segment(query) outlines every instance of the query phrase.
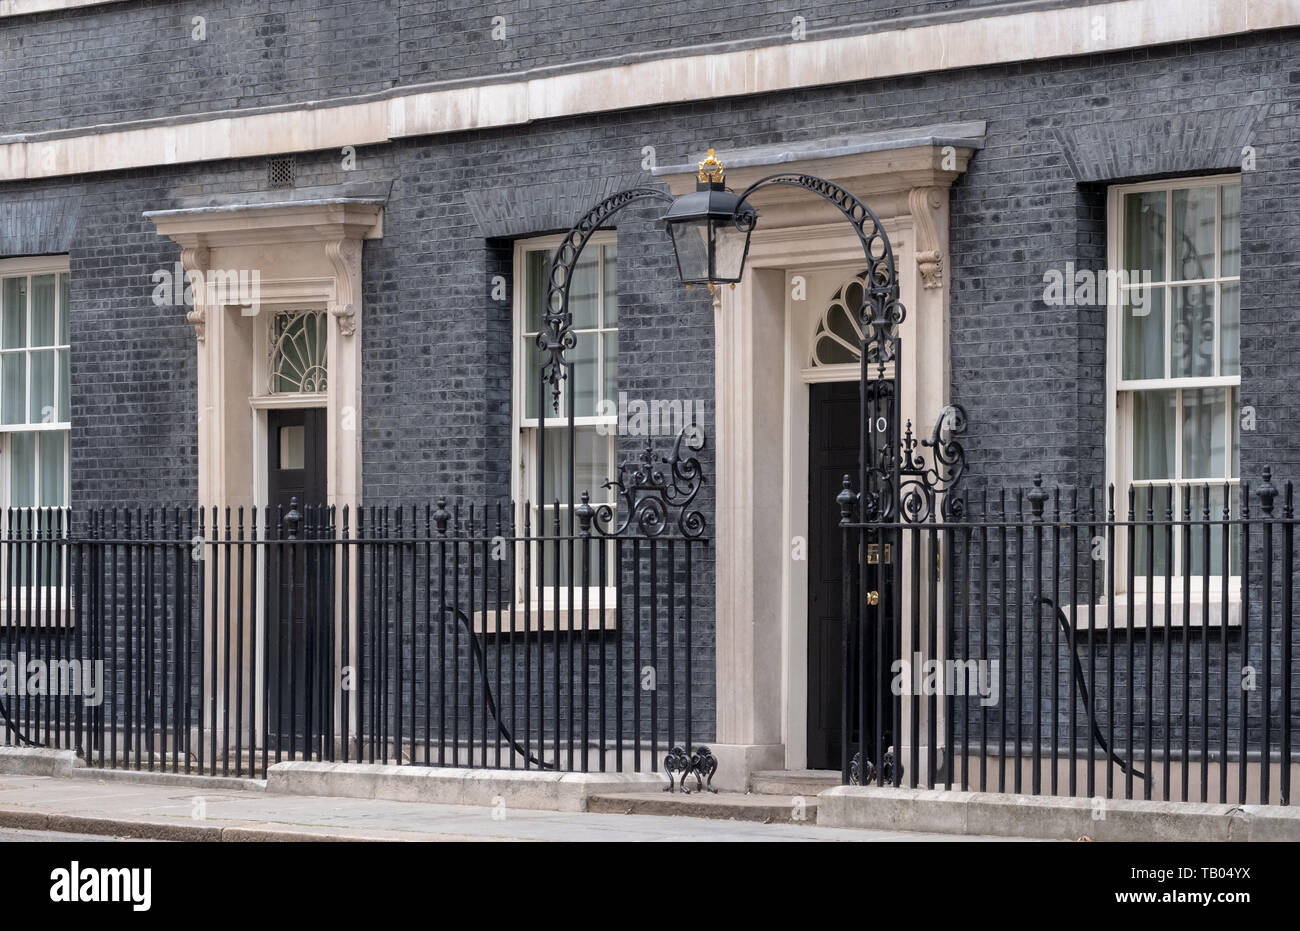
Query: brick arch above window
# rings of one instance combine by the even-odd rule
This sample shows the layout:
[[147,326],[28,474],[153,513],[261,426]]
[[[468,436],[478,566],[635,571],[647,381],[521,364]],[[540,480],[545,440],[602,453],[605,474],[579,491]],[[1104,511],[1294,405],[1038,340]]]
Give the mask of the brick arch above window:
[[1075,180],[1081,183],[1116,181],[1180,174],[1240,170],[1254,135],[1254,128],[1265,109],[1262,105],[1178,114],[1162,118],[1147,114],[1130,120],[1117,120],[1058,129],[1053,132]]

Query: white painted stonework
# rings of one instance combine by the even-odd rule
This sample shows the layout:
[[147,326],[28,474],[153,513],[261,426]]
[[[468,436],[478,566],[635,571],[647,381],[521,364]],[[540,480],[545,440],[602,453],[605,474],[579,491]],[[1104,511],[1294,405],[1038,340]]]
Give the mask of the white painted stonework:
[[[267,503],[267,410],[306,406],[326,408],[327,504],[354,509],[361,503],[361,240],[382,235],[382,205],[359,198],[147,212],[159,232],[181,245],[184,270],[255,270],[261,275],[257,306],[205,303],[203,291],[196,288],[196,304],[185,314],[196,332],[199,505],[206,507],[264,507]],[[268,317],[276,310],[320,310],[328,314],[327,392],[322,396],[273,395],[269,390]],[[263,659],[263,645],[250,643],[244,655],[236,659],[248,676]],[[261,613],[264,601],[253,594],[246,610]],[[217,676],[225,678],[224,657],[218,660]],[[217,571],[215,547],[209,571]],[[218,721],[218,730],[224,738],[227,729]],[[259,707],[244,720],[255,720]]]
[[0,17],[17,16],[94,6],[102,6],[122,2],[122,0],[0,0]]
[[[787,279],[793,270],[841,269],[845,275],[866,266],[860,242],[841,213],[811,192],[795,187],[764,188],[751,201],[760,213],[743,280],[734,289],[720,288],[715,299],[715,352],[717,508],[716,586],[717,732],[713,750],[719,759],[718,784],[743,789],[752,770],[806,766],[808,562],[790,558],[793,538],[808,535],[808,384],[814,380],[857,380],[857,371],[841,367],[829,375],[808,368],[811,335],[823,308],[813,300],[797,305],[787,300]],[[928,435],[949,397],[948,300],[948,187],[965,171],[973,148],[909,145],[769,164],[748,164],[743,152],[725,180],[736,191],[775,171],[803,172],[828,178],[865,200],[880,217],[894,249],[907,316],[902,328],[901,412]],[[662,175],[676,194],[693,188],[695,175],[685,171]]]

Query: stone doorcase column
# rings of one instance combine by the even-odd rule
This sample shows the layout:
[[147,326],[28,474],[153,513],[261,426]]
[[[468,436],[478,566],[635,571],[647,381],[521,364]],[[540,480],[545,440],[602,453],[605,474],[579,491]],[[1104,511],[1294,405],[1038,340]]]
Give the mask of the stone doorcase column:
[[[716,742],[710,745],[720,762],[715,784],[742,791],[755,770],[806,767],[807,651],[807,564],[793,561],[793,536],[807,529],[807,385],[800,379],[805,360],[793,358],[791,346],[807,344],[790,330],[807,322],[787,319],[784,268],[860,261],[863,253],[851,226],[836,209],[807,190],[771,186],[752,200],[760,215],[743,282],[715,294],[716,526]],[[780,147],[720,151],[728,187],[739,192],[758,179],[774,173],[808,173],[832,180],[870,204],[894,239],[903,300],[907,306],[900,409],[927,436],[949,396],[948,294],[948,190],[983,143],[983,122],[894,131]],[[657,170],[676,195],[695,189],[695,163]]]

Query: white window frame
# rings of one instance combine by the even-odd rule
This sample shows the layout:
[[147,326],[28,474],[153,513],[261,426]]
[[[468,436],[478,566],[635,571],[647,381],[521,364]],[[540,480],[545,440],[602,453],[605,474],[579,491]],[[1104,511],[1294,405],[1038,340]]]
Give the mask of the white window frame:
[[[558,248],[566,238],[563,234],[518,240],[514,244],[512,271],[511,394],[511,495],[516,504],[517,534],[523,536],[526,501],[533,506],[533,534],[537,533],[536,476],[530,467],[536,458],[535,441],[539,421],[533,409],[525,410],[526,380],[538,375],[528,367],[524,339],[527,322],[527,253]],[[547,630],[567,625],[568,586],[563,586],[558,594],[562,618],[552,617],[556,593],[549,583],[551,567],[546,568],[548,578],[543,589],[544,604],[539,605],[535,558],[534,575],[525,593],[522,567],[517,567],[515,586],[517,611],[528,603],[534,629],[540,624]],[[574,416],[575,426],[610,425],[610,478],[615,478],[618,432],[616,416]],[[559,415],[544,416],[549,442],[561,441],[568,423],[566,401],[562,394]],[[613,628],[617,586],[606,584],[604,595],[605,613],[603,627]],[[584,593],[589,605],[589,622],[592,627],[602,626],[596,616],[600,603],[600,586],[589,586]],[[584,250],[618,245],[615,231],[600,231],[592,235]],[[592,575],[597,573],[596,547],[592,544]],[[598,348],[602,362],[598,369],[600,378],[604,378],[603,345]],[[613,564],[607,556],[607,580],[613,576]],[[579,623],[580,603],[574,607],[575,624]],[[597,298],[603,301],[603,280]],[[517,622],[522,623],[522,615],[517,615]],[[575,583],[573,591],[582,591]],[[550,410],[549,397],[545,410]]]
[[[1127,497],[1132,478],[1132,398],[1135,390],[1236,388],[1238,408],[1225,418],[1225,456],[1231,464],[1234,417],[1239,418],[1241,376],[1204,376],[1133,380],[1123,380],[1122,308],[1124,290],[1137,288],[1130,285],[1107,292],[1106,373],[1106,484],[1115,488],[1115,511],[1118,522],[1127,519]],[[1222,284],[1240,282],[1240,268],[1237,276],[1221,276],[1221,246],[1222,188],[1240,185],[1240,174],[1224,174],[1109,186],[1107,204],[1107,244],[1108,268],[1114,272],[1124,271],[1124,197],[1128,194],[1152,191],[1168,191],[1167,204],[1172,204],[1173,190],[1216,186],[1215,267],[1211,278],[1188,280],[1168,277],[1150,287],[1164,289],[1165,336],[1164,357],[1168,367],[1172,311],[1171,289],[1192,282],[1215,286],[1216,359],[1220,327],[1219,289]],[[1116,595],[1125,595],[1128,586],[1127,543],[1123,529],[1116,532],[1115,575]],[[1192,485],[1192,519],[1200,517],[1202,499],[1198,491],[1205,480],[1175,479],[1174,520],[1181,519],[1182,485]],[[1183,592],[1183,570],[1180,562],[1173,571],[1169,596],[1181,601]],[[1144,598],[1146,591],[1145,566],[1134,566],[1133,595]],[[1154,600],[1165,594],[1164,571],[1158,571],[1152,579]],[[1209,595],[1217,598],[1222,593],[1222,576],[1216,572],[1209,577]],[[1229,601],[1239,598],[1241,576],[1229,574]],[[1202,591],[1202,574],[1192,573],[1190,598],[1198,599]],[[1171,271],[1172,236],[1166,235],[1164,264]],[[1170,482],[1142,480],[1136,484],[1164,487]],[[1240,475],[1221,482],[1228,487],[1240,486]],[[1157,496],[1155,519],[1163,519],[1163,506]],[[1181,464],[1181,442],[1175,441],[1175,455]],[[1212,510],[1211,520],[1221,519],[1222,508]],[[1175,547],[1180,545],[1181,530],[1175,527]],[[1166,210],[1166,216],[1172,224],[1172,211]],[[1103,513],[1109,502],[1101,501]]]
[[[68,566],[65,561],[63,584],[13,587],[9,583],[7,550],[0,549],[0,626],[15,622],[8,616],[11,609],[22,610],[30,603],[41,611],[42,616],[34,620],[41,626],[70,623],[71,614],[67,580]],[[0,539],[7,537],[11,518],[16,522],[25,521],[24,512],[52,510],[60,506],[10,507],[10,435],[17,433],[61,432],[64,439],[64,460],[62,498],[65,514],[70,506],[70,398],[69,403],[69,421],[14,424],[0,424]],[[28,277],[26,331],[28,343],[25,348],[5,351],[30,353],[32,293],[31,277],[53,274],[57,276],[71,274],[68,255],[0,259],[0,278]],[[36,347],[36,351],[66,351],[69,366],[71,329],[69,325],[69,344],[58,343],[59,321],[68,310],[63,305],[63,296],[56,277],[55,298],[56,306],[55,344]],[[53,405],[56,411],[60,408],[62,384],[56,367]],[[36,500],[40,499],[40,468],[36,470]],[[30,398],[30,363],[26,372],[27,384],[25,398]],[[12,607],[8,599],[11,587],[17,596]],[[56,611],[63,616],[54,619]],[[39,443],[36,454],[39,462]]]

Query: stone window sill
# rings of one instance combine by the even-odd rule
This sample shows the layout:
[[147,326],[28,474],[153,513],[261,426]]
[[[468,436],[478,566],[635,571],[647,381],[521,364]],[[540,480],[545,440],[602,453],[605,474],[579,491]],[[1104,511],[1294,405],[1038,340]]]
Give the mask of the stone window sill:
[[[1181,592],[1157,592],[1149,595],[1144,593],[1118,594],[1114,596],[1113,625],[1111,621],[1109,601],[1105,600],[1093,606],[1085,604],[1064,607],[1065,614],[1076,630],[1128,629],[1129,622],[1129,607],[1132,603],[1132,622],[1134,630],[1147,628],[1149,609],[1152,629],[1166,627],[1166,610],[1168,610],[1168,627],[1179,628],[1184,627],[1184,611],[1187,611],[1187,627],[1221,627],[1223,620],[1223,595],[1211,591],[1207,597],[1196,591],[1187,597]],[[1239,591],[1229,591],[1227,598],[1227,627],[1238,627],[1241,623],[1241,599]]]
[[[558,630],[562,632],[574,631],[580,633],[584,630],[583,615],[583,600],[580,596],[573,605],[571,618],[566,593],[561,593],[558,609],[550,597],[544,597],[540,609],[537,601],[530,601],[527,606],[517,601],[513,607],[513,631],[517,633]],[[592,590],[586,604],[586,631],[613,630],[617,628],[617,605],[615,590],[606,590],[602,617],[598,590]],[[511,633],[511,617],[510,606],[503,605],[499,612],[495,609],[476,611],[473,616],[474,633],[491,635]]]

